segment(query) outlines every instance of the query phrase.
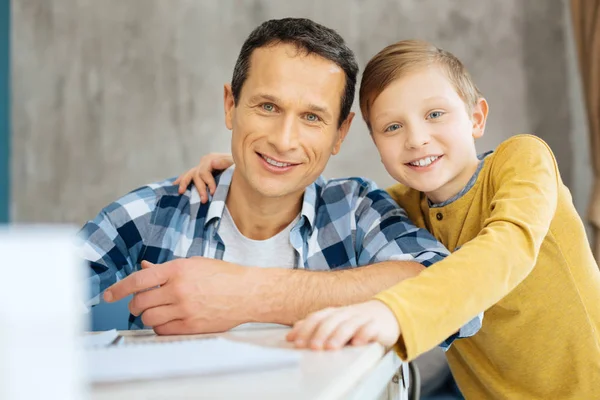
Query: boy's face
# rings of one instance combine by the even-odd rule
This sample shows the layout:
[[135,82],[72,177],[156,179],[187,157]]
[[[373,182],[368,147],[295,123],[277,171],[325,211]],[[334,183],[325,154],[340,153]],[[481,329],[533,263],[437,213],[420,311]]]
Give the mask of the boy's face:
[[474,141],[483,135],[488,108],[485,99],[480,99],[471,113],[442,70],[437,67],[429,67],[416,70],[393,82],[379,95],[371,107],[370,120],[372,135],[386,169],[398,182],[425,193],[431,201],[438,203],[447,200],[456,194],[466,185],[476,169],[478,162]]

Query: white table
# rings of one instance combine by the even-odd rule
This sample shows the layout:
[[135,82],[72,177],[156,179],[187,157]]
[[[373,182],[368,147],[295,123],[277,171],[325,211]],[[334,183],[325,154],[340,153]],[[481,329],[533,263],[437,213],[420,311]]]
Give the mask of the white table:
[[[95,400],[120,399],[225,399],[229,400],[242,399],[255,399],[268,400],[272,399],[299,400],[313,399],[318,400],[341,399],[348,400],[407,399],[407,365],[402,363],[393,351],[387,352],[380,344],[371,344],[366,346],[356,347],[347,347],[338,351],[320,351],[298,350],[302,355],[299,366],[254,372],[145,381],[94,385],[91,389],[91,398]],[[257,329],[231,331],[226,333],[196,336],[201,337],[213,336],[271,347],[292,348],[291,344],[284,340],[289,328],[261,328]],[[157,342],[181,339],[181,336],[157,336],[151,331],[125,331],[120,333],[125,337],[125,343],[150,341]]]

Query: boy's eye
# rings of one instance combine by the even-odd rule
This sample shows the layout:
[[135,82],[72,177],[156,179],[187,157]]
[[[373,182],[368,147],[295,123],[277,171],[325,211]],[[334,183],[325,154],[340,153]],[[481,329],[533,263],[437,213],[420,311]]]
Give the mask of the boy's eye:
[[262,105],[262,109],[268,112],[272,112],[276,109],[275,108],[274,104],[270,103],[263,103]]
[[443,114],[443,112],[439,111],[434,111],[429,114],[428,118],[432,119],[436,119],[442,116]]
[[401,128],[400,124],[396,124],[398,123],[388,126],[385,130],[385,132],[391,132],[397,130]]
[[311,113],[310,113],[306,115],[306,119],[310,122],[317,122],[321,120],[320,117],[315,114]]

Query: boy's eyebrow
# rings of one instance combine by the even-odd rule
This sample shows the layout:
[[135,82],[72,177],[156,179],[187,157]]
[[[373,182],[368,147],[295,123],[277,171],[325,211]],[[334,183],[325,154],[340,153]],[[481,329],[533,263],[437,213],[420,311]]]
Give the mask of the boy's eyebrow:
[[426,98],[424,101],[428,102],[441,100],[446,101],[450,100],[445,96],[431,96],[433,97]]
[[[449,101],[449,98],[445,96],[436,95],[436,96],[429,97],[422,100],[419,100],[423,103],[428,103],[436,101],[440,101],[447,102]],[[387,110],[386,110],[375,116],[374,115],[372,119],[375,124],[380,120],[382,119],[389,118],[389,115],[394,113]]]
[[373,121],[376,122],[379,120],[386,118],[387,118],[390,113],[387,111],[385,111],[373,117]]

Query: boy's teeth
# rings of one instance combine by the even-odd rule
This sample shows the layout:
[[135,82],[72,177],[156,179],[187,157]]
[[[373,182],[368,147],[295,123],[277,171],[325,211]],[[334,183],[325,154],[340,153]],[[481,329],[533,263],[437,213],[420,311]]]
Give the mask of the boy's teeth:
[[286,167],[291,165],[293,164],[288,163],[284,163],[278,162],[263,155],[262,154],[262,158],[270,164],[274,166],[280,167]]
[[411,165],[416,166],[424,167],[429,165],[440,157],[436,156],[432,156],[430,157],[426,157],[420,160],[415,161],[410,163]]

